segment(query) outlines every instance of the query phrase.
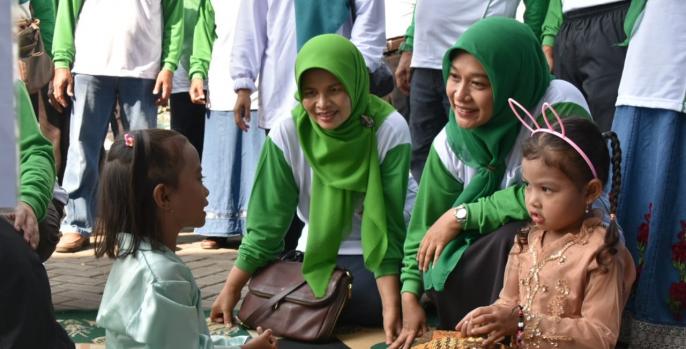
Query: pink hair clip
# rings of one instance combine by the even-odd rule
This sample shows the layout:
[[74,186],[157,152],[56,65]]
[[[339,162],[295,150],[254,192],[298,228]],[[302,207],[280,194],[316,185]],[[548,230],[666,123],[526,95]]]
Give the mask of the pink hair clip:
[[127,147],[132,148],[133,148],[134,142],[134,137],[130,134],[129,133],[125,133],[124,136],[124,142]]
[[[508,102],[512,111],[519,120],[526,128],[530,130],[532,135],[541,132],[551,134],[558,137],[568,143],[582,158],[586,163],[591,171],[595,179],[598,179],[597,173],[593,164],[589,158],[582,149],[569,138],[566,136],[563,122],[556,110],[547,102],[543,103],[541,110],[543,118],[546,124],[547,128],[542,128],[528,110],[515,100],[509,97]],[[560,132],[553,130],[553,127],[548,120],[546,112],[548,110],[552,111],[560,127]],[[536,129],[533,128],[522,118],[517,109],[522,110],[531,120]]]

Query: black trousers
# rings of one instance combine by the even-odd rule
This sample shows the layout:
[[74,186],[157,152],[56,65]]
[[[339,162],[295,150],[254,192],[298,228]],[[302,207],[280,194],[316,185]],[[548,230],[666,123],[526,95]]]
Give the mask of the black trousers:
[[344,268],[351,272],[353,280],[352,296],[348,303],[342,312],[338,323],[344,325],[373,327],[383,326],[382,305],[380,296],[374,275],[371,271],[367,270],[364,264],[363,256],[359,255],[339,255],[337,259],[337,266]]
[[630,1],[619,2],[571,11],[564,15],[564,21],[556,40],[554,48],[554,73],[560,78],[570,82],[581,90],[589,105],[591,114],[602,132],[610,130],[615,110],[614,106],[618,95],[618,90],[626,54],[626,47],[620,47],[616,44],[623,42],[626,37],[623,27],[626,14]]
[[39,259],[19,233],[4,219],[0,219],[0,281],[0,336],[0,348],[52,348],[59,349],[76,347],[66,332],[57,322],[54,315],[50,287],[46,271]]
[[184,135],[196,149],[202,159],[206,111],[206,106],[192,103],[189,93],[185,92],[180,93],[173,93],[170,98],[170,107],[171,129],[172,129]]
[[448,330],[454,329],[455,325],[469,312],[475,308],[492,304],[498,297],[502,288],[505,269],[509,253],[513,245],[514,239],[520,229],[524,226],[526,222],[513,222],[505,225],[495,231],[480,238],[467,249],[454,269],[449,275],[444,288],[440,293],[430,289],[427,293],[436,307],[439,323],[439,329]]
[[61,185],[64,175],[68,148],[69,146],[69,128],[71,108],[71,104],[61,112],[54,108],[49,102],[49,83],[38,91],[30,95],[32,106],[40,125],[41,133],[53,144],[58,181]]
[[40,237],[38,246],[36,250],[41,262],[46,262],[56,249],[56,246],[62,235],[59,229],[64,213],[63,209],[65,205],[53,198],[48,205],[45,217],[39,224],[39,235]]

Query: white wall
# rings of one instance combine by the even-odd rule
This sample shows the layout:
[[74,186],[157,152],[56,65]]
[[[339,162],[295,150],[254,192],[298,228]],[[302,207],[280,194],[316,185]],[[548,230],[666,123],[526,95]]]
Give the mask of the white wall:
[[17,138],[13,82],[14,78],[13,69],[13,41],[11,31],[11,2],[17,0],[0,0],[0,211],[4,208],[12,208],[16,205],[17,197]]

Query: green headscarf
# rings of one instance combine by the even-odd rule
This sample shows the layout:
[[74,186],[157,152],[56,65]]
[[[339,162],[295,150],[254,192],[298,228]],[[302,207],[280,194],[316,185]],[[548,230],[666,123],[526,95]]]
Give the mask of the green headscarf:
[[351,15],[349,0],[295,0],[295,13],[296,25],[297,43],[298,51],[311,38],[317,35],[329,33],[336,33],[341,26]]
[[376,130],[394,110],[389,104],[369,93],[369,75],[362,55],[349,40],[334,34],[325,34],[313,38],[302,47],[296,59],[295,74],[298,87],[296,98],[301,101],[302,77],[306,71],[316,68],[328,71],[341,82],[350,98],[352,107],[350,117],[335,130],[323,130],[307,113],[301,103],[293,109],[293,114],[300,143],[307,160],[313,171],[309,218],[309,232],[303,266],[304,277],[318,298],[324,295],[337,259],[337,254],[345,233],[351,230],[353,212],[360,197],[364,194],[361,235],[364,263],[372,271],[379,267],[387,249],[387,224],[376,139]]
[[446,129],[449,145],[459,158],[469,166],[478,169],[477,173],[456,200],[455,205],[472,202],[482,197],[487,196],[498,190],[506,169],[506,159],[513,147],[519,132],[520,124],[507,103],[508,98],[513,98],[530,110],[536,106],[550,84],[551,79],[545,58],[533,33],[528,26],[513,19],[501,17],[491,17],[479,21],[469,28],[446,53],[443,60],[443,78],[447,82],[452,61],[460,51],[464,51],[475,57],[485,69],[491,85],[493,97],[493,115],[486,124],[474,129],[462,129],[456,122],[454,111],[450,110],[449,119]]
[[[454,113],[450,111],[446,132],[449,145],[461,161],[478,171],[456,199],[453,206],[473,202],[482,197],[490,195],[499,189],[506,170],[506,159],[514,147],[521,125],[507,104],[508,98],[514,98],[529,110],[533,109],[544,95],[552,79],[546,61],[536,37],[528,26],[513,19],[501,17],[489,17],[473,24],[444,55],[443,64],[443,76],[446,83],[449,76],[452,60],[462,51],[469,53],[480,62],[488,76],[493,96],[493,113],[491,118],[485,125],[472,129],[463,129],[457,124]],[[448,275],[454,268],[462,253],[471,240],[479,237],[473,234],[463,233],[447,245],[436,265],[424,274],[425,284],[441,290]]]

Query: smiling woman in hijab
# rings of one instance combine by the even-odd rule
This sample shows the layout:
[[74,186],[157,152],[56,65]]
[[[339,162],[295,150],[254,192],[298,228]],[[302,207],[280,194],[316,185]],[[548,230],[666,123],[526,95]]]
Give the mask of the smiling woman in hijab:
[[[402,284],[403,331],[391,348],[408,347],[425,326],[425,315],[418,298],[425,290],[435,304],[439,318],[439,328],[452,329],[467,312],[479,306],[486,305],[496,299],[502,287],[504,269],[515,235],[528,215],[522,204],[523,194],[520,171],[521,153],[519,145],[529,134],[520,124],[508,105],[508,98],[514,98],[534,115],[540,115],[542,102],[549,102],[563,116],[589,116],[588,107],[581,93],[571,84],[551,77],[537,40],[530,28],[516,20],[500,17],[491,17],[474,23],[444,55],[443,74],[451,107],[448,123],[434,140],[422,177],[404,248]],[[507,189],[499,194],[502,200],[482,200],[502,189]],[[520,221],[506,224],[509,220]]]
[[311,38],[302,48],[297,56],[295,68],[298,105],[293,109],[292,117],[281,119],[270,132],[259,162],[247,216],[247,233],[242,242],[235,265],[228,275],[225,286],[212,307],[212,317],[230,324],[232,311],[240,297],[240,291],[256,269],[276,259],[284,248],[283,238],[295,213],[306,225],[298,244],[298,250],[304,252],[303,275],[316,297],[321,297],[324,293],[334,267],[338,265],[351,271],[354,281],[351,299],[340,318],[343,323],[372,326],[384,326],[388,342],[398,333],[400,326],[399,276],[405,228],[403,212],[409,171],[410,137],[406,121],[390,105],[369,93],[369,76],[363,57],[350,41],[334,33]]

